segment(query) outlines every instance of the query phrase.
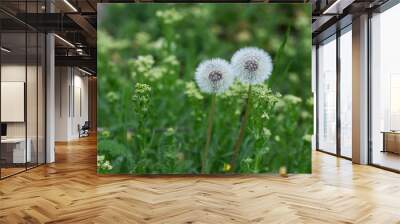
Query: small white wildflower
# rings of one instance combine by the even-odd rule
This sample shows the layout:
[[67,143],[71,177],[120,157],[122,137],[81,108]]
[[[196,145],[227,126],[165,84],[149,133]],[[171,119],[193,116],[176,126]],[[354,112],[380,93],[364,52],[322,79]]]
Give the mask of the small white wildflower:
[[151,38],[151,37],[148,33],[144,32],[138,32],[135,36],[135,42],[140,46],[148,44]]
[[208,60],[201,63],[197,68],[195,74],[195,78],[198,85],[201,91],[208,93],[221,93],[228,89],[234,81],[234,77],[231,66],[227,61],[222,59],[217,58]]
[[98,155],[97,158],[98,161],[103,161],[105,158],[105,156],[103,155]]
[[285,95],[283,98],[283,100],[292,104],[298,104],[302,102],[302,99],[300,97],[288,94],[289,95]]
[[165,133],[166,136],[170,136],[174,135],[176,131],[173,127],[169,127],[169,129],[168,127]]
[[176,56],[174,55],[170,55],[164,59],[163,62],[172,66],[175,66],[179,65],[179,62]]
[[264,137],[269,138],[271,136],[271,132],[268,128],[264,127],[263,129],[263,133]]
[[234,54],[231,60],[232,65],[234,70],[237,74],[236,74],[238,78],[242,83],[255,84],[261,83],[268,79],[271,74],[273,67],[272,63],[271,58],[268,53],[263,50],[259,48],[253,47],[247,47],[239,50]]
[[166,47],[167,43],[166,45],[166,40],[164,38],[160,38],[155,41],[151,43],[152,48],[154,48],[156,50],[160,50]]
[[263,112],[261,116],[261,118],[268,119],[269,119],[269,117],[268,113],[264,112]]
[[111,91],[112,92],[108,92],[106,95],[106,99],[110,102],[114,102],[120,99],[120,97],[118,93]]
[[312,135],[307,134],[305,135],[304,135],[302,139],[307,142],[311,142],[312,140]]
[[140,55],[134,60],[134,64],[138,71],[141,72],[145,72],[152,68],[155,62],[153,56],[151,55]]
[[110,162],[111,161],[106,161],[102,164],[101,168],[102,167],[103,169],[110,170],[113,168]]
[[203,95],[201,95],[200,91],[196,87],[195,83],[191,81],[192,82],[187,82],[185,88],[185,93],[189,98],[190,99],[199,100],[203,100]]
[[158,67],[154,67],[147,71],[143,73],[143,76],[147,78],[151,81],[155,81],[160,79],[167,73],[167,69],[164,67],[160,67],[160,66]]
[[175,9],[171,8],[173,9],[170,9],[162,11],[160,10],[156,12],[156,16],[160,18],[161,19],[163,23],[168,24],[172,24],[180,21],[184,18],[184,14],[179,12]]

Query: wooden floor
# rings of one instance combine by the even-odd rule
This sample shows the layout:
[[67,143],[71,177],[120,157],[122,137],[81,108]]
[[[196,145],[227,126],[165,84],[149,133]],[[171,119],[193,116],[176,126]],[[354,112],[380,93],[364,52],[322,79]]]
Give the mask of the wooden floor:
[[1,168],[1,178],[4,178],[9,176],[14,175],[18,173],[26,171],[26,169],[34,169],[37,165],[38,164],[29,164],[28,162],[27,167],[28,168],[25,168],[25,165],[24,164],[20,165],[17,166],[19,167],[11,167]]
[[353,165],[348,161],[318,152],[313,153],[313,175],[292,175],[287,178],[268,175],[248,177],[159,177],[153,178],[126,176],[100,176],[96,174],[96,139],[92,137],[68,144],[58,144],[55,164],[40,167],[4,180],[0,181],[0,223],[123,223],[281,223],[400,223],[400,175],[372,167]]
[[375,150],[373,154],[373,160],[374,164],[375,164],[390,168],[397,170],[400,170],[400,154],[397,154],[389,152],[382,152],[378,150]]
[[1,168],[1,173],[2,177],[6,177],[17,173],[22,172],[26,170],[25,167],[23,168]]

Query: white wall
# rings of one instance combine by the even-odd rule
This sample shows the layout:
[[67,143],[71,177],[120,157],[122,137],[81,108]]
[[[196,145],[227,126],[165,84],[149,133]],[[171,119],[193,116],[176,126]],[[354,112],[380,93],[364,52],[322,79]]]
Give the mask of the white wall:
[[[74,85],[74,93],[73,91],[74,96],[72,96],[74,100],[73,104],[74,106],[72,109],[72,127],[71,134],[74,138],[78,138],[79,137],[78,128],[78,124],[82,126],[86,120],[87,122],[88,120],[88,77],[86,76],[82,76],[83,74],[77,70],[75,69],[74,72],[75,73],[74,78],[73,87]],[[76,71],[78,71],[78,75],[77,74]]]
[[83,125],[88,119],[88,78],[81,72],[78,69],[70,67],[56,67],[56,76],[55,107],[55,121],[56,125],[55,138],[56,141],[70,141],[79,138],[78,125]]
[[[1,68],[1,81],[14,81],[25,82],[26,69],[25,65],[11,64],[7,64],[9,65],[2,65]],[[10,122],[12,123],[7,123],[7,137],[25,137],[25,122]],[[6,110],[8,108],[1,108],[2,110]],[[28,70],[30,69],[29,67]]]
[[[36,75],[36,67],[14,64],[6,64],[1,66],[1,81],[4,82],[14,82],[14,81],[27,83],[26,82],[25,78],[27,70],[29,77],[32,73]],[[25,130],[26,122],[7,122],[7,133],[8,137],[25,137]],[[36,89],[29,88],[27,95],[28,96],[27,103],[29,104],[33,101],[31,98],[36,98]],[[28,113],[27,116],[29,122],[35,121],[36,125],[36,114]],[[33,84],[31,79],[29,85],[36,85],[36,80]],[[30,123],[27,128],[33,127],[34,125]],[[36,111],[36,101],[35,104],[29,106],[34,107]],[[0,108],[3,110],[7,110],[7,108]],[[36,126],[34,128],[36,131]],[[30,110],[27,112],[31,112]],[[21,109],[24,110],[24,108]],[[28,135],[29,138],[29,132]],[[6,96],[1,96],[4,97]]]
[[[3,113],[22,113],[22,121],[18,122],[5,122],[7,125],[7,137],[12,138],[24,138],[26,135],[29,140],[31,150],[32,160],[35,163],[37,158],[39,163],[44,163],[45,138],[44,140],[45,132],[44,128],[45,124],[44,107],[45,92],[44,87],[44,75],[42,72],[42,66],[36,66],[14,63],[16,64],[3,64],[1,68],[2,82],[24,82],[26,86],[26,101],[22,102],[22,107],[18,108],[2,107],[1,109]],[[24,89],[21,89],[19,94],[24,94]],[[7,95],[2,95],[2,98],[8,98]],[[24,115],[26,111],[26,121]],[[2,94],[5,94],[2,88]],[[13,110],[20,110],[18,111],[11,111]]]
[[67,67],[56,67],[55,70],[55,128],[55,141],[67,141],[68,139],[68,109],[69,108],[68,103],[69,98],[68,94],[68,90],[70,82],[70,78],[68,75],[68,71],[69,71]]

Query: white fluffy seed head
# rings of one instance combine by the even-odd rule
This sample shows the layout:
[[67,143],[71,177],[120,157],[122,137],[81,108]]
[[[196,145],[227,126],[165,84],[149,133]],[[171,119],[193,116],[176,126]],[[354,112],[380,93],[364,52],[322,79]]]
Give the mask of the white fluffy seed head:
[[225,60],[218,58],[207,60],[199,64],[196,70],[195,75],[195,79],[197,84],[202,92],[209,93],[221,93],[228,89],[232,84],[235,78],[230,64]]
[[265,51],[259,48],[253,47],[247,47],[236,51],[231,60],[231,63],[233,67],[235,74],[242,83],[251,84],[256,84],[261,83],[268,79],[272,72],[273,67],[271,58],[269,54]]

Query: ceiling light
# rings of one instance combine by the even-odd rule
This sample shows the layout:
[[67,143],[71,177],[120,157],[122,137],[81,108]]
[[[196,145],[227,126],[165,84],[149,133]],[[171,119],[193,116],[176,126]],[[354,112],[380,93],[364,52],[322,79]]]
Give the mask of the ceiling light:
[[90,76],[92,76],[92,74],[87,71],[82,69],[78,67],[78,71],[79,70],[84,73]]
[[65,4],[67,4],[74,12],[78,12],[78,10],[67,0],[63,0]]
[[344,9],[346,8],[354,2],[356,0],[337,0],[327,8],[322,14],[326,15],[327,14],[342,14]]
[[0,48],[2,52],[3,51],[7,53],[10,53],[12,51],[6,48],[2,47]]
[[76,51],[78,55],[83,55],[84,54],[83,49],[79,48],[77,48]]
[[75,45],[74,45],[70,42],[60,36],[56,34],[53,35],[68,45],[73,48],[75,48]]

